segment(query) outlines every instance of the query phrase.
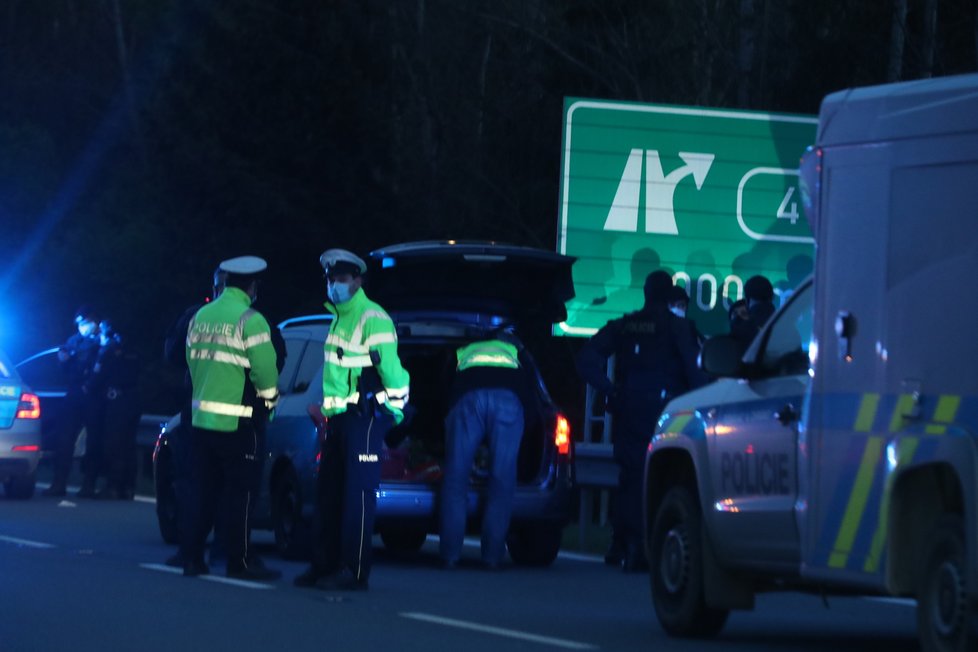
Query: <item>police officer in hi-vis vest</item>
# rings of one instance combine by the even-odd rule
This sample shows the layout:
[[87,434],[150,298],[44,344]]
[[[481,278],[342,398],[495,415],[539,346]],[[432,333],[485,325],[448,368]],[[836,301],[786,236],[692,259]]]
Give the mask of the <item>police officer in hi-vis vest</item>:
[[181,555],[184,562],[183,575],[194,576],[210,572],[204,561],[204,544],[211,522],[211,512],[219,502],[222,513],[216,521],[223,530],[227,556],[226,576],[239,579],[266,580],[279,578],[280,572],[264,568],[248,555],[248,513],[258,448],[252,401],[256,395],[270,411],[278,400],[276,357],[269,325],[263,316],[251,307],[257,296],[258,276],[268,266],[262,258],[243,256],[222,262],[219,269],[226,273],[226,286],[217,299],[203,306],[192,319],[187,334],[186,355],[192,383],[191,482],[196,499],[188,501],[186,526],[181,528]]
[[314,548],[311,566],[294,580],[295,586],[316,587],[325,590],[367,590],[371,565],[371,549],[377,488],[380,477],[380,459],[385,433],[403,420],[403,411],[408,398],[409,377],[398,356],[395,325],[383,309],[367,297],[362,287],[367,264],[359,257],[344,249],[328,249],[319,259],[326,275],[328,300],[325,307],[334,315],[324,347],[323,392],[322,414],[327,418],[326,437],[322,445],[317,488],[317,513],[314,531]]

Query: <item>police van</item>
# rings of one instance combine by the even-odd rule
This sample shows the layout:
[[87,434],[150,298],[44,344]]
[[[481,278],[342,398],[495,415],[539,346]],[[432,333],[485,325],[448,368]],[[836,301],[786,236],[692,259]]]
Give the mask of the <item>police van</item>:
[[978,74],[847,90],[827,96],[822,103],[816,144],[804,157],[801,171],[807,211],[816,239],[815,272],[767,323],[745,354],[725,335],[706,342],[701,358],[704,369],[720,380],[672,401],[661,417],[647,452],[645,480],[646,541],[655,614],[666,632],[680,636],[710,636],[719,633],[731,609],[752,609],[756,593],[773,590],[812,590],[825,593],[895,596],[916,599],[919,637],[924,650],[978,649],[978,438],[978,306],[969,285],[978,275]]

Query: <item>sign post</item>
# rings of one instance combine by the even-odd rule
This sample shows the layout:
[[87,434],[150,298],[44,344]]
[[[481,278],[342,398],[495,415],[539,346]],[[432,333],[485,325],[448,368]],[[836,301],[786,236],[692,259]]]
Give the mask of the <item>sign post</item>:
[[612,319],[642,306],[644,278],[652,271],[665,268],[690,296],[689,316],[706,335],[726,332],[728,307],[742,296],[744,281],[758,273],[769,278],[781,300],[812,270],[813,239],[802,211],[797,166],[806,147],[814,142],[817,117],[566,98],[565,102],[558,251],[579,258],[573,269],[576,297],[568,306],[568,319],[556,328],[557,334],[587,336]]

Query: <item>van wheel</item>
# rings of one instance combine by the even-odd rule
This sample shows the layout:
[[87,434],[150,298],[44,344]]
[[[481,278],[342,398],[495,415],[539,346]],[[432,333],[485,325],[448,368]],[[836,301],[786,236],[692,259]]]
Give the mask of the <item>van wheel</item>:
[[29,499],[35,494],[36,480],[36,473],[32,473],[28,475],[12,478],[4,483],[5,494],[8,498],[22,500]]
[[276,549],[286,559],[301,559],[308,555],[311,528],[302,517],[302,499],[298,479],[294,470],[289,466],[275,482],[272,494],[272,520]]
[[703,586],[703,557],[701,533],[702,517],[699,505],[686,487],[673,487],[665,496],[656,514],[648,543],[651,590],[655,613],[664,630],[674,636],[706,638],[714,636],[721,630],[729,615],[728,611],[709,608],[705,604]]
[[179,542],[178,518],[178,504],[175,483],[175,472],[172,454],[162,447],[156,459],[154,469],[154,485],[156,497],[156,511],[159,529],[162,539],[169,544],[175,544]]
[[554,524],[522,524],[511,526],[507,538],[507,546],[511,559],[518,565],[543,567],[551,565],[557,557],[562,542],[562,527]]
[[978,639],[978,621],[973,602],[968,598],[967,585],[963,520],[957,515],[942,517],[929,539],[918,569],[917,588],[917,612],[918,630],[922,649],[927,652],[954,652],[972,649]]
[[380,537],[386,549],[392,552],[399,553],[414,553],[420,550],[423,546],[427,538],[427,533],[424,528],[410,527],[388,527],[380,530]]

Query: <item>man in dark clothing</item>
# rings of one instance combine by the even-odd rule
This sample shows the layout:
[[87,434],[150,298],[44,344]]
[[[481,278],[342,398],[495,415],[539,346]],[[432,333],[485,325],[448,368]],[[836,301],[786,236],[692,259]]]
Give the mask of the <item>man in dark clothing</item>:
[[[669,273],[660,270],[649,274],[644,287],[645,303],[644,308],[607,323],[582,348],[577,359],[578,370],[584,380],[607,398],[607,409],[614,414],[613,455],[620,468],[618,492],[615,497],[613,533],[624,545],[623,569],[627,572],[643,570],[646,566],[642,545],[642,483],[646,448],[658,419],[669,399],[706,383],[708,377],[696,366],[699,349],[693,324],[670,313],[668,305],[673,285]],[[607,377],[607,358],[615,356],[615,381]]]
[[140,412],[137,393],[138,362],[135,356],[125,348],[121,335],[115,330],[110,321],[102,319],[99,326],[100,347],[93,369],[92,391],[96,393],[101,404],[101,414],[103,439],[99,472],[105,475],[107,480],[104,488],[95,494],[96,498],[132,500],[134,493],[136,467],[135,444]]
[[745,348],[751,343],[759,331],[775,311],[773,300],[774,296],[773,287],[769,280],[762,276],[756,275],[747,280],[744,286],[744,297],[742,307],[735,304],[731,308],[731,334],[742,343]]
[[451,407],[446,418],[446,455],[441,497],[440,528],[440,555],[445,569],[455,568],[459,560],[466,526],[466,507],[470,473],[479,445],[485,440],[489,450],[488,498],[482,522],[481,552],[483,565],[489,569],[499,568],[503,559],[517,477],[517,460],[524,427],[524,415],[529,395],[527,379],[519,359],[517,342],[505,332],[491,339],[472,343],[457,350],[457,372],[450,398]]
[[76,440],[82,428],[86,428],[86,457],[82,464],[85,475],[85,481],[78,495],[85,497],[94,497],[94,468],[95,452],[101,445],[99,434],[98,402],[89,391],[92,370],[99,348],[97,319],[90,307],[81,307],[75,313],[75,323],[78,332],[70,337],[58,352],[57,356],[67,380],[67,389],[56,433],[53,483],[42,493],[47,496],[65,496],[67,479],[71,470]]

